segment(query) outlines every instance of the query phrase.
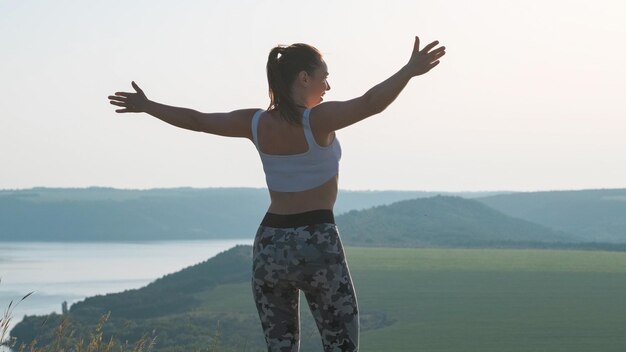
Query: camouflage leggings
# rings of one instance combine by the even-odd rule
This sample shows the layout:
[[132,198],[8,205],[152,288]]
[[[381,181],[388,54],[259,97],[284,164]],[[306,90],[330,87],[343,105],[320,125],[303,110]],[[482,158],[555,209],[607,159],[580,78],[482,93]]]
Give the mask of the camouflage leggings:
[[299,351],[299,290],[303,290],[321,335],[325,351],[358,351],[359,322],[357,304],[355,293],[336,225],[328,222],[295,227],[271,227],[266,225],[267,215],[256,235],[253,252],[253,270],[252,285],[255,301],[262,324],[269,352],[288,352]]

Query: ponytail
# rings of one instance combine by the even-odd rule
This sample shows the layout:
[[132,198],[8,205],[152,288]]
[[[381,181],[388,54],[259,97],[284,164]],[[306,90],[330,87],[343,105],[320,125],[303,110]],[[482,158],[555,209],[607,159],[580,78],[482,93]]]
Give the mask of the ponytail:
[[301,119],[298,107],[291,96],[291,86],[299,73],[305,71],[312,75],[315,69],[320,66],[322,59],[321,55],[317,49],[309,45],[300,43],[287,46],[278,45],[271,50],[268,58],[267,67],[267,74],[269,89],[270,104],[267,111],[278,110],[281,117],[287,121],[296,125],[301,125]]

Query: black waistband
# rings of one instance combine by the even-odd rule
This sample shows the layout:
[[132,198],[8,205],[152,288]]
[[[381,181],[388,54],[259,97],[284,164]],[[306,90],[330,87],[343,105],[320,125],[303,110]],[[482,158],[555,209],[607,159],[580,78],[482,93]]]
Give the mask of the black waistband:
[[284,215],[269,213],[266,214],[261,223],[262,226],[278,228],[291,228],[324,223],[335,223],[334,216],[332,210],[324,209],[319,210],[315,210],[302,213]]

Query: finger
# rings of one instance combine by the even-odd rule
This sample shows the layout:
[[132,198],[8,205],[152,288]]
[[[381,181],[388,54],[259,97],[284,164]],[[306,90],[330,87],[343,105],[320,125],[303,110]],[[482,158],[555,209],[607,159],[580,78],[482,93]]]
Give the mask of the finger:
[[118,96],[124,97],[128,97],[137,93],[120,92],[116,92],[115,95]]
[[433,41],[433,42],[429,44],[425,47],[424,48],[421,52],[423,53],[427,53],[439,43],[438,41]]
[[109,100],[122,101],[127,101],[128,98],[127,97],[115,96],[109,96],[108,98]]
[[127,104],[124,102],[110,101],[110,104],[123,107],[127,107]]
[[436,61],[432,63],[431,63],[428,68],[428,70],[430,70],[435,67],[440,63],[440,61]]
[[134,88],[137,93],[142,93],[143,95],[143,92],[139,87],[133,80],[131,83],[131,84],[133,88]]
[[414,51],[418,52],[419,50],[420,41],[418,36],[415,36]]
[[125,108],[126,109],[118,109],[114,111],[117,113],[123,113],[130,112],[129,109]]
[[444,46],[437,48],[428,54],[435,54],[442,51],[445,51],[446,47],[445,49],[445,46]]
[[430,61],[433,61],[438,59],[445,55],[445,51],[443,50],[441,51],[434,52],[430,54],[429,55]]

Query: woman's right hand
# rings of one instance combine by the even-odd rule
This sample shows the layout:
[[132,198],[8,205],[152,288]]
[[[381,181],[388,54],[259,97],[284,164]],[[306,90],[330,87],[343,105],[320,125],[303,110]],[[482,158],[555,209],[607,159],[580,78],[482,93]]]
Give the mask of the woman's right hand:
[[146,107],[149,101],[143,91],[142,91],[134,81],[130,83],[136,92],[137,93],[120,92],[116,92],[114,96],[109,96],[110,104],[122,107],[122,109],[114,110],[118,113],[135,112],[146,112]]
[[439,60],[445,53],[445,48],[444,45],[433,50],[439,43],[438,41],[434,41],[426,46],[421,50],[419,49],[420,41],[416,35],[414,47],[411,57],[407,65],[407,67],[413,76],[417,76],[426,73],[439,64]]

